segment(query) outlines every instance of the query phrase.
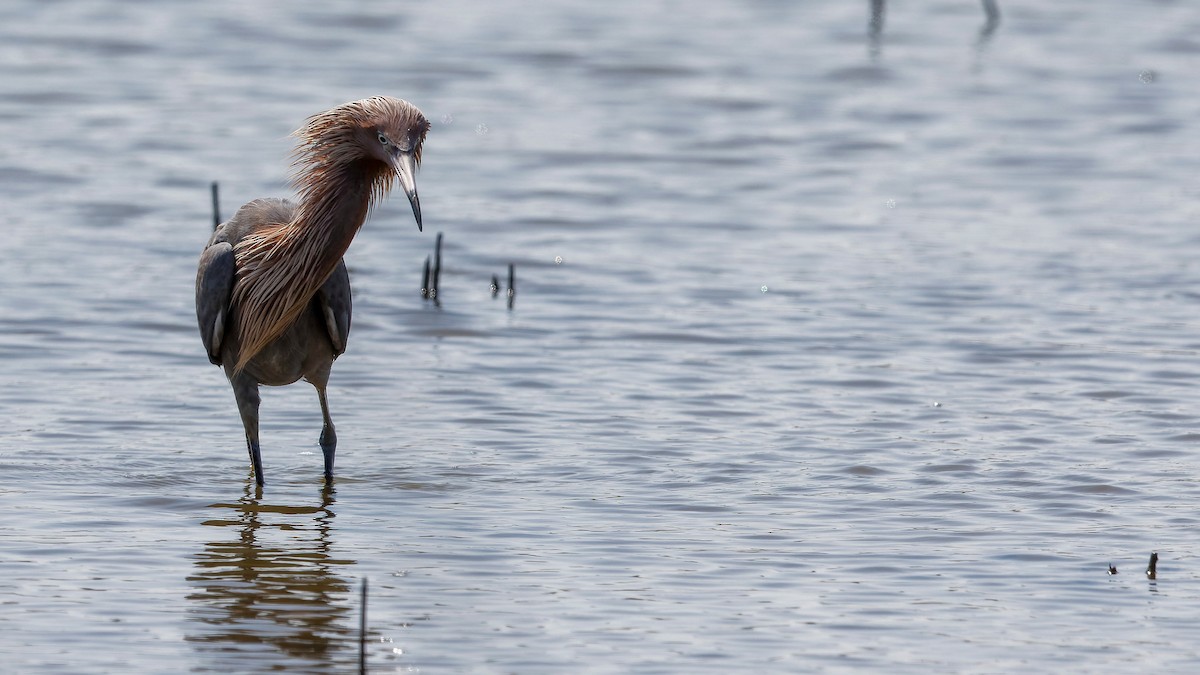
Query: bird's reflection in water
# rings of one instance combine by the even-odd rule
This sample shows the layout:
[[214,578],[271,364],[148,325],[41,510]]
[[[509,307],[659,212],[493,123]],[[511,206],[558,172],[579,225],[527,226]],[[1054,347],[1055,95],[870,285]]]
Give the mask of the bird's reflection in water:
[[313,506],[292,506],[266,503],[260,489],[248,485],[244,497],[233,503],[211,504],[215,517],[202,523],[212,528],[212,540],[195,559],[195,572],[188,580],[195,590],[189,597],[194,630],[187,638],[200,650],[218,658],[219,668],[240,672],[274,669],[328,671],[353,664],[356,657],[354,619],[357,610],[349,604],[350,581],[342,575],[355,561],[334,556],[331,540],[334,498],[333,489],[323,489]]

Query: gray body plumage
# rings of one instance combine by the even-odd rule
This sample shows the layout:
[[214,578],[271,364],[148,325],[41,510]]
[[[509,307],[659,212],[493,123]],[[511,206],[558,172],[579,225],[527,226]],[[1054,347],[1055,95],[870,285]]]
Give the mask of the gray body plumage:
[[223,367],[233,389],[246,434],[248,448],[258,484],[263,483],[258,434],[259,385],[282,386],[304,379],[317,389],[324,420],[320,443],[325,456],[326,476],[331,476],[337,437],[329,414],[325,392],[332,363],[346,348],[351,324],[352,306],[349,278],[344,262],[340,262],[312,299],[309,306],[287,330],[251,359],[240,372],[235,368],[240,350],[237,331],[231,326],[233,289],[237,281],[234,248],[242,238],[269,224],[290,222],[296,208],[293,203],[278,199],[259,199],[242,206],[232,218],[217,228],[201,256],[196,283],[196,308],[201,337],[210,361]]

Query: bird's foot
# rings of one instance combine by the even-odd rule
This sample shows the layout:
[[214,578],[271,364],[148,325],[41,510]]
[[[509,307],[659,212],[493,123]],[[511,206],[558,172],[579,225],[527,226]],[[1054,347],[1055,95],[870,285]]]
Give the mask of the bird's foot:
[[247,443],[256,483],[260,487],[264,485],[264,479],[262,465],[261,454],[258,442],[255,440],[248,439]]
[[337,442],[336,433],[332,424],[327,424],[323,428],[320,438],[320,444],[324,458],[324,474],[326,484],[332,484],[334,461]]

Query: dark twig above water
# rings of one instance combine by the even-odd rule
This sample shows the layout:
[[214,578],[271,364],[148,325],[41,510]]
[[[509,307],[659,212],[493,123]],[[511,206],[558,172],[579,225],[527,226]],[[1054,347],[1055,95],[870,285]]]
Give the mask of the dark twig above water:
[[885,16],[886,5],[884,0],[870,0],[870,16],[868,29],[869,47],[869,54],[873,61],[878,58],[881,50],[881,45]]
[[431,297],[437,300],[440,282],[441,264],[441,252],[443,237],[442,233],[438,232],[436,239],[435,246],[434,263],[432,276]]
[[1001,18],[1000,11],[996,0],[982,0],[983,7],[985,14],[985,22],[979,32],[976,47],[981,50],[989,43],[1000,24]]
[[367,671],[366,662],[367,607],[368,587],[367,579],[365,576],[362,580],[360,595],[360,604],[361,608],[360,612],[359,633],[359,671],[360,675],[365,675]]
[[423,298],[433,300],[436,305],[440,305],[438,294],[441,270],[441,250],[443,238],[443,233],[438,233],[436,237],[434,256],[427,256],[424,264],[423,275],[420,292]]
[[983,7],[985,14],[985,23],[980,32],[981,41],[986,41],[995,31],[999,25],[1001,17],[998,5],[996,0],[982,0]]
[[[440,279],[442,267],[442,252],[443,234],[438,232],[435,242],[435,250],[432,256],[427,256],[425,260],[420,292],[422,297],[433,301],[435,305],[440,306]],[[510,263],[508,267],[508,278],[506,296],[508,309],[513,310],[516,292],[515,287],[515,265]],[[501,286],[499,277],[493,273],[490,284],[490,291],[493,298],[498,297]]]
[[515,288],[515,266],[510,263],[508,269],[507,306],[509,310],[513,309],[514,302],[516,293]]
[[219,207],[219,188],[217,180],[211,183],[211,195],[213,219],[213,227],[214,231],[220,226],[221,222]]

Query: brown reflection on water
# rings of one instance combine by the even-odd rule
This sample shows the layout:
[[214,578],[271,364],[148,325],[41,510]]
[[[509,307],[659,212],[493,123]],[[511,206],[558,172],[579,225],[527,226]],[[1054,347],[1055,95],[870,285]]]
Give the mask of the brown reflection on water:
[[266,503],[260,489],[247,485],[246,494],[236,502],[211,504],[216,516],[202,524],[212,528],[212,540],[195,558],[195,573],[187,579],[196,590],[188,596],[193,604],[189,612],[193,628],[187,639],[219,660],[218,666],[237,671],[280,668],[326,671],[353,663],[355,631],[351,628],[357,609],[349,605],[352,582],[338,573],[356,561],[335,556],[332,543],[334,491],[323,489],[312,505],[287,505]]

